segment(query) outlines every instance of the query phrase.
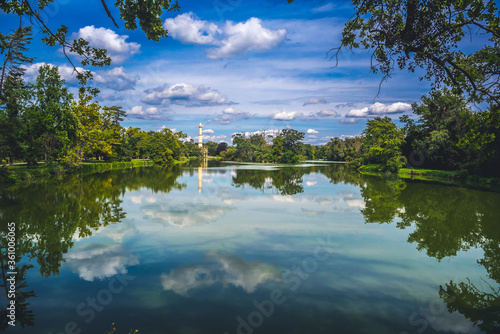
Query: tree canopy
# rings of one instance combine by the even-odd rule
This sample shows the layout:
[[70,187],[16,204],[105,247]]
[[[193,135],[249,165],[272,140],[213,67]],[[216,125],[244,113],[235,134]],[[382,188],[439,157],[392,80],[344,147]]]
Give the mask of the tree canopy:
[[365,137],[364,138],[362,151],[363,153],[361,158],[364,163],[369,163],[382,164],[384,170],[392,171],[393,172],[405,165],[406,160],[401,154],[401,148],[404,143],[404,134],[402,130],[398,129],[395,123],[387,116],[383,118],[377,117],[373,120],[369,120],[363,133]]
[[[390,78],[396,68],[407,69],[412,73],[418,68],[424,69],[425,73],[421,78],[431,80],[434,88],[438,87],[443,83],[451,86],[455,93],[467,93],[473,102],[485,101],[500,103],[500,19],[495,1],[469,0],[429,0],[425,1],[411,0],[386,1],[382,0],[352,0],[356,12],[345,25],[340,46],[331,50],[332,58],[336,59],[342,49],[346,47],[352,50],[361,47],[372,50],[371,69],[374,73],[381,72],[384,76],[382,81]],[[469,52],[462,51],[466,38],[475,39],[468,47],[473,49]]]

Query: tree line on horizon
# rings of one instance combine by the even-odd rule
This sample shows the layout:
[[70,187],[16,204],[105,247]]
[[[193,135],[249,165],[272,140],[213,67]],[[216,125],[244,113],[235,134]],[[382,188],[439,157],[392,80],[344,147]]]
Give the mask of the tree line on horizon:
[[283,129],[275,136],[268,135],[263,131],[251,135],[237,134],[233,136],[233,145],[220,155],[228,160],[251,162],[295,163],[301,161],[318,159],[332,161],[347,161],[351,167],[358,167],[369,164],[379,164],[382,171],[397,172],[398,168],[406,167],[458,171],[463,174],[470,174],[491,177],[500,177],[500,109],[494,102],[486,110],[473,112],[464,97],[456,94],[446,88],[442,88],[422,97],[422,102],[412,104],[412,115],[400,116],[401,128],[389,117],[378,117],[368,120],[365,128],[360,136],[341,138],[335,137],[322,146],[302,143],[305,133],[292,129]]
[[[441,3],[432,1],[424,8],[413,0],[384,4],[372,1],[360,2],[353,3],[357,14],[346,23],[340,47],[332,49],[335,57],[345,47],[353,49],[362,47],[374,49],[372,71],[381,71],[388,79],[394,70],[393,64],[413,71],[417,65],[428,70],[425,79],[434,79],[433,90],[412,106],[413,115],[399,118],[404,126],[400,128],[388,117],[370,119],[360,137],[350,138],[334,138],[324,145],[303,144],[304,133],[293,129],[284,129],[276,136],[235,134],[233,144],[208,142],[205,146],[209,155],[219,155],[228,160],[256,162],[271,162],[292,163],[308,159],[319,159],[350,162],[353,167],[377,162],[385,170],[393,172],[405,165],[435,169],[454,170],[485,176],[499,176],[500,150],[500,108],[498,102],[498,42],[500,38],[499,18],[494,14],[497,8],[494,2],[470,1]],[[163,166],[185,157],[200,156],[204,153],[182,132],[174,133],[168,129],[147,132],[136,128],[125,129],[121,124],[127,113],[117,106],[101,106],[95,99],[98,89],[82,85],[77,101],[68,91],[56,68],[48,65],[42,66],[34,83],[25,83],[23,64],[32,63],[34,59],[25,55],[32,37],[32,26],[20,26],[8,35],[0,34],[0,54],[4,55],[0,77],[0,157],[9,157],[9,161],[24,160],[31,166],[39,161],[66,166],[74,166],[89,158],[117,161],[148,157]],[[474,27],[488,35],[490,43],[474,53],[466,55],[455,50],[467,27]],[[82,41],[80,46],[72,46],[88,54],[85,63],[97,66],[107,65],[105,50],[94,50]],[[37,18],[32,8],[15,9],[12,3],[1,5],[3,11]],[[65,43],[63,28],[44,41],[51,45]],[[487,109],[473,112],[467,103],[490,103]],[[139,12],[133,12],[125,21],[132,21]],[[398,16],[386,16],[385,12],[404,13]],[[165,10],[178,10],[178,6],[166,6]],[[376,29],[372,27],[394,27],[394,30]],[[440,49],[434,42],[440,40]]]

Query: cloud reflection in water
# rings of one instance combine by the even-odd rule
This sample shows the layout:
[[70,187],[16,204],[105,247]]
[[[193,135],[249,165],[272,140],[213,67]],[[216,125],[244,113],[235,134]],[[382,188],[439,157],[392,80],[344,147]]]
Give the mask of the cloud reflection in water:
[[92,281],[96,279],[102,279],[119,274],[127,274],[126,267],[140,264],[138,258],[132,255],[128,255],[120,244],[99,244],[88,244],[81,247],[76,247],[69,252],[66,257],[66,261],[72,272],[79,274],[79,277],[87,281]]
[[217,251],[208,251],[205,256],[205,260],[212,263],[197,264],[182,266],[171,270],[169,274],[161,274],[161,280],[163,289],[184,296],[188,295],[189,290],[201,288],[210,286],[216,283],[221,283],[225,287],[232,285],[236,287],[241,287],[245,292],[250,293],[254,292],[258,285],[270,281],[280,281],[280,272],[276,266],[266,263],[258,261],[248,262],[236,256],[227,254],[223,254]]

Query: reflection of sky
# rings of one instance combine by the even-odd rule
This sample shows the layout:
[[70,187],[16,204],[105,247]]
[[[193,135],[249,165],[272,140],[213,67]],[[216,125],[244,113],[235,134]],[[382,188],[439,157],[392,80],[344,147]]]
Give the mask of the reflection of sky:
[[126,274],[128,266],[138,265],[139,261],[137,257],[128,254],[120,244],[107,243],[109,244],[94,243],[84,244],[80,243],[68,252],[66,259],[67,265],[73,272],[78,273],[79,277],[87,281],[92,281],[95,279],[104,279],[119,274]]
[[[419,328],[411,325],[409,318],[415,313],[428,324],[427,332],[475,333],[469,321],[459,314],[449,314],[446,310],[436,313],[428,307],[439,298],[439,286],[450,281],[463,282],[467,277],[474,281],[486,276],[486,271],[475,262],[482,254],[477,250],[461,252],[455,257],[438,262],[415,249],[415,245],[405,242],[412,229],[401,230],[390,224],[365,224],[360,210],[365,206],[358,188],[347,184],[331,184],[325,176],[315,173],[304,176],[305,191],[299,194],[283,196],[272,189],[235,188],[231,185],[234,169],[222,174],[223,169],[203,169],[203,178],[211,180],[198,192],[198,173],[185,173],[177,181],[188,185],[182,191],[174,190],[167,194],[144,189],[125,193],[123,207],[128,216],[120,223],[103,227],[92,237],[75,241],[75,246],[66,256],[67,262],[62,269],[76,274],[85,281],[108,279],[118,274],[129,273],[138,277],[124,293],[138,317],[151,319],[140,328],[156,334],[154,324],[170,323],[174,332],[186,326],[204,326],[204,317],[220,325],[214,332],[235,331],[237,324],[235,319],[254,310],[253,300],[264,300],[274,288],[282,289],[288,301],[278,307],[281,311],[267,321],[278,324],[304,326],[314,319],[326,326],[336,326],[344,332],[370,332],[370,326],[377,325],[380,333],[405,331],[414,332]],[[282,277],[285,272],[303,264],[306,258],[313,256],[314,250],[329,238],[332,253],[301,281],[299,288],[293,291],[289,282]],[[71,281],[62,281],[62,286],[70,289]],[[348,328],[360,329],[366,325],[366,330],[353,331]],[[97,290],[90,288],[90,295]]]
[[181,295],[186,295],[189,290],[209,286],[218,282],[222,283],[223,286],[232,285],[236,287],[240,287],[248,293],[254,292],[257,286],[268,281],[275,281],[279,280],[280,274],[278,269],[272,265],[258,261],[248,262],[236,256],[225,254],[215,251],[208,251],[205,257],[206,262],[214,262],[213,264],[207,263],[187,265],[176,268],[172,270],[167,274],[162,274],[161,279],[162,285],[164,290],[169,290]]

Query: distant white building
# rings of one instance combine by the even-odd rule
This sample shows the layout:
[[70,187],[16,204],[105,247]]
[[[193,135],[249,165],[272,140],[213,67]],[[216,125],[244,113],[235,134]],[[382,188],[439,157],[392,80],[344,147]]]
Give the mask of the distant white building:
[[199,131],[198,142],[198,146],[200,149],[203,148],[202,135],[202,127],[203,127],[201,123],[199,125]]

